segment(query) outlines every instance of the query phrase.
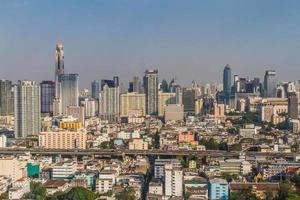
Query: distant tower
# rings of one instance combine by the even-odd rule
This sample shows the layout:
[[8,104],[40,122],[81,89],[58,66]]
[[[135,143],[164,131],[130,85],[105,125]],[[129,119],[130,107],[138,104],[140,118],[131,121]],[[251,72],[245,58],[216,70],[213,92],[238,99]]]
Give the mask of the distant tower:
[[56,46],[55,63],[55,76],[62,75],[60,74],[64,74],[64,48],[63,44],[57,44]]
[[288,114],[289,118],[294,119],[298,119],[298,98],[296,94],[294,93],[292,93],[288,98]]
[[91,95],[93,99],[99,100],[100,86],[100,85],[99,81],[95,81],[95,80],[91,83],[91,87],[92,95]]
[[264,96],[267,97],[276,97],[277,95],[277,79],[276,72],[273,70],[268,70],[265,72],[264,81]]
[[133,92],[141,93],[141,82],[138,76],[134,76],[133,79],[132,84],[133,88]]
[[231,69],[229,65],[227,64],[224,69],[223,74],[223,90],[225,98],[226,105],[227,104],[229,104],[229,101],[231,93]]
[[158,113],[158,70],[146,70],[144,78],[144,89],[146,96],[146,111],[148,115],[157,115]]
[[64,48],[63,44],[60,44],[60,43],[56,45],[55,62],[55,97],[57,98],[61,98],[61,86],[59,80],[59,76],[64,74]]

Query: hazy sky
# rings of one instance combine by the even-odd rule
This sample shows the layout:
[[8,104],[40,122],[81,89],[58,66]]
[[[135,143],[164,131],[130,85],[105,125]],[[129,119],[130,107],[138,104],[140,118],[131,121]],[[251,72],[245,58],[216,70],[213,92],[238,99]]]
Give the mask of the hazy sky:
[[221,81],[223,67],[227,62],[231,65],[234,74],[252,77],[256,76],[262,77],[266,69],[276,69],[280,80],[300,80],[300,0],[293,0],[148,0],[22,0],[0,0],[0,78],[16,80],[20,79],[47,80],[54,78],[54,63],[55,45],[58,41],[65,45],[65,71],[72,73],[79,73],[82,87],[89,87],[91,80],[109,78],[118,74],[124,84],[135,75],[142,75],[146,68],[157,68],[161,78],[167,78],[176,77],[179,83],[188,84],[193,80],[202,83],[213,81]]

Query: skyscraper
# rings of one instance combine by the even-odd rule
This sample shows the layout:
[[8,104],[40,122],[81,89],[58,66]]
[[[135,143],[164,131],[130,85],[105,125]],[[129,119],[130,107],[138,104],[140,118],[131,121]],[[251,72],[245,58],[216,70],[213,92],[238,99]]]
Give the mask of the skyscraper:
[[141,93],[141,82],[138,76],[134,76],[136,77],[133,77],[133,82],[132,80],[133,88],[133,92]]
[[223,90],[226,104],[229,104],[229,101],[231,93],[231,69],[229,65],[230,64],[227,64],[224,69],[223,74]]
[[58,80],[60,84],[60,88],[61,104],[62,113],[65,114],[68,106],[78,106],[79,104],[79,75],[77,74],[62,74],[58,76]]
[[40,83],[41,99],[41,113],[52,113],[53,111],[53,103],[55,96],[55,83],[52,81],[42,81],[42,83]]
[[263,93],[265,97],[276,97],[277,95],[277,79],[276,72],[273,70],[268,70],[265,72],[264,81],[264,93]]
[[2,116],[13,115],[14,109],[13,99],[14,99],[12,82],[8,80],[0,80],[0,116]]
[[55,96],[56,98],[60,98],[61,93],[60,88],[59,76],[63,74],[64,74],[64,48],[63,44],[60,44],[60,43],[56,45],[55,60]]
[[91,95],[93,99],[99,100],[100,86],[100,85],[98,81],[94,80],[91,84]]
[[120,94],[120,90],[119,86],[110,86],[107,84],[105,84],[102,89],[101,93],[100,94],[100,102],[99,111],[101,118],[112,122],[117,122],[119,118],[119,104]]
[[146,70],[144,78],[144,88],[146,96],[146,111],[148,115],[157,115],[158,113],[158,70]]
[[184,106],[184,112],[187,113],[195,113],[195,105],[196,97],[196,93],[195,89],[191,88],[183,88],[182,93],[182,103]]
[[289,118],[294,119],[298,119],[298,98],[296,94],[295,93],[291,94],[288,98],[288,114]]
[[40,103],[40,86],[33,81],[19,81],[17,85],[15,86],[14,91],[15,99],[14,97],[15,121],[15,137],[19,138],[22,137],[26,137],[30,135],[37,135],[40,130],[40,110],[41,112]]

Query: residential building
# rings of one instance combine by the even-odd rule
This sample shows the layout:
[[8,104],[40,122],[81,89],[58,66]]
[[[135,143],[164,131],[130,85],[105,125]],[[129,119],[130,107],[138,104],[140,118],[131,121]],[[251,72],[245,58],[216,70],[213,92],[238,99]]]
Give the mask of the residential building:
[[158,70],[146,70],[144,78],[144,87],[146,98],[146,111],[148,115],[157,115],[158,113]]
[[128,117],[131,111],[141,111],[141,115],[144,116],[146,113],[145,98],[145,94],[141,94],[136,92],[130,92],[132,93],[128,93],[122,94],[120,96],[120,117]]
[[26,177],[26,162],[24,162],[21,160],[15,157],[0,157],[0,175],[3,175],[11,178],[13,182],[21,178]]
[[119,86],[112,85],[105,83],[102,88],[100,96],[100,100],[99,113],[102,119],[109,120],[107,121],[113,122],[117,122],[119,119],[120,112],[119,108],[120,94],[120,90]]
[[80,129],[76,131],[63,131],[41,132],[39,136],[39,146],[48,149],[86,149],[87,134],[85,129]]
[[15,122],[15,137],[19,138],[26,137],[30,135],[38,135],[41,129],[40,112],[41,114],[40,97],[40,86],[33,81],[19,81],[17,85],[15,86],[14,90],[15,102],[14,100]]
[[171,164],[166,164],[165,167],[165,195],[168,196],[173,196],[182,197],[183,195],[183,172],[181,168],[177,167],[175,167]]
[[13,115],[14,113],[14,95],[12,82],[8,80],[0,80],[0,116],[4,116]]
[[149,143],[148,142],[143,140],[144,139],[133,139],[130,141],[129,142],[128,147],[129,145],[129,150],[148,150],[149,147]]
[[184,106],[179,104],[168,104],[170,105],[166,105],[164,111],[165,120],[166,122],[169,121],[180,121],[184,119]]
[[77,162],[70,160],[66,161],[65,161],[57,163],[53,166],[53,171],[52,173],[53,179],[69,179],[74,177],[77,167]]
[[172,104],[176,104],[176,93],[165,93],[161,91],[159,91],[158,96],[158,116],[164,116],[165,111],[165,107],[168,105]]
[[214,200],[228,200],[229,198],[228,182],[226,180],[218,178],[214,178],[214,179],[209,180],[209,188],[208,193],[209,199]]

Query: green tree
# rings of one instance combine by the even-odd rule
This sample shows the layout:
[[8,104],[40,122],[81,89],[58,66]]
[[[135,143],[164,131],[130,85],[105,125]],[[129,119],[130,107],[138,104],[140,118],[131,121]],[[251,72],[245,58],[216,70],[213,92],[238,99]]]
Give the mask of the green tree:
[[[95,200],[96,198],[96,194],[93,192],[85,188],[81,187],[73,187],[69,192],[61,194],[58,194],[56,197],[59,200]],[[53,197],[55,198],[55,196]]]
[[46,188],[40,183],[35,182],[31,182],[30,185],[30,192],[24,195],[24,198],[27,199],[43,200],[46,199],[47,193]]
[[119,200],[135,200],[136,198],[135,194],[136,192],[134,188],[132,187],[127,187],[125,188],[119,193],[115,195],[116,199]]
[[241,151],[242,149],[242,148],[241,144],[237,143],[232,145],[228,148],[232,151]]
[[219,150],[228,151],[228,144],[225,142],[221,142],[218,146],[218,148]]
[[280,188],[277,200],[300,200],[300,196],[296,194],[296,193],[292,184],[288,181],[281,181],[280,184]]
[[9,194],[5,192],[4,194],[3,192],[0,196],[0,200],[5,200],[9,199]]
[[267,189],[265,192],[265,194],[266,200],[274,200],[274,195],[272,190],[271,189]]
[[218,146],[219,144],[212,138],[211,138],[208,140],[204,139],[200,140],[200,144],[204,145],[205,146],[207,150],[218,150]]
[[251,187],[244,189],[239,190],[241,191],[234,192],[231,194],[230,199],[231,200],[259,200],[259,199],[252,191]]
[[231,174],[224,172],[222,173],[221,174],[222,178],[227,180],[228,182],[232,182],[234,180],[238,178],[239,177],[235,174]]

